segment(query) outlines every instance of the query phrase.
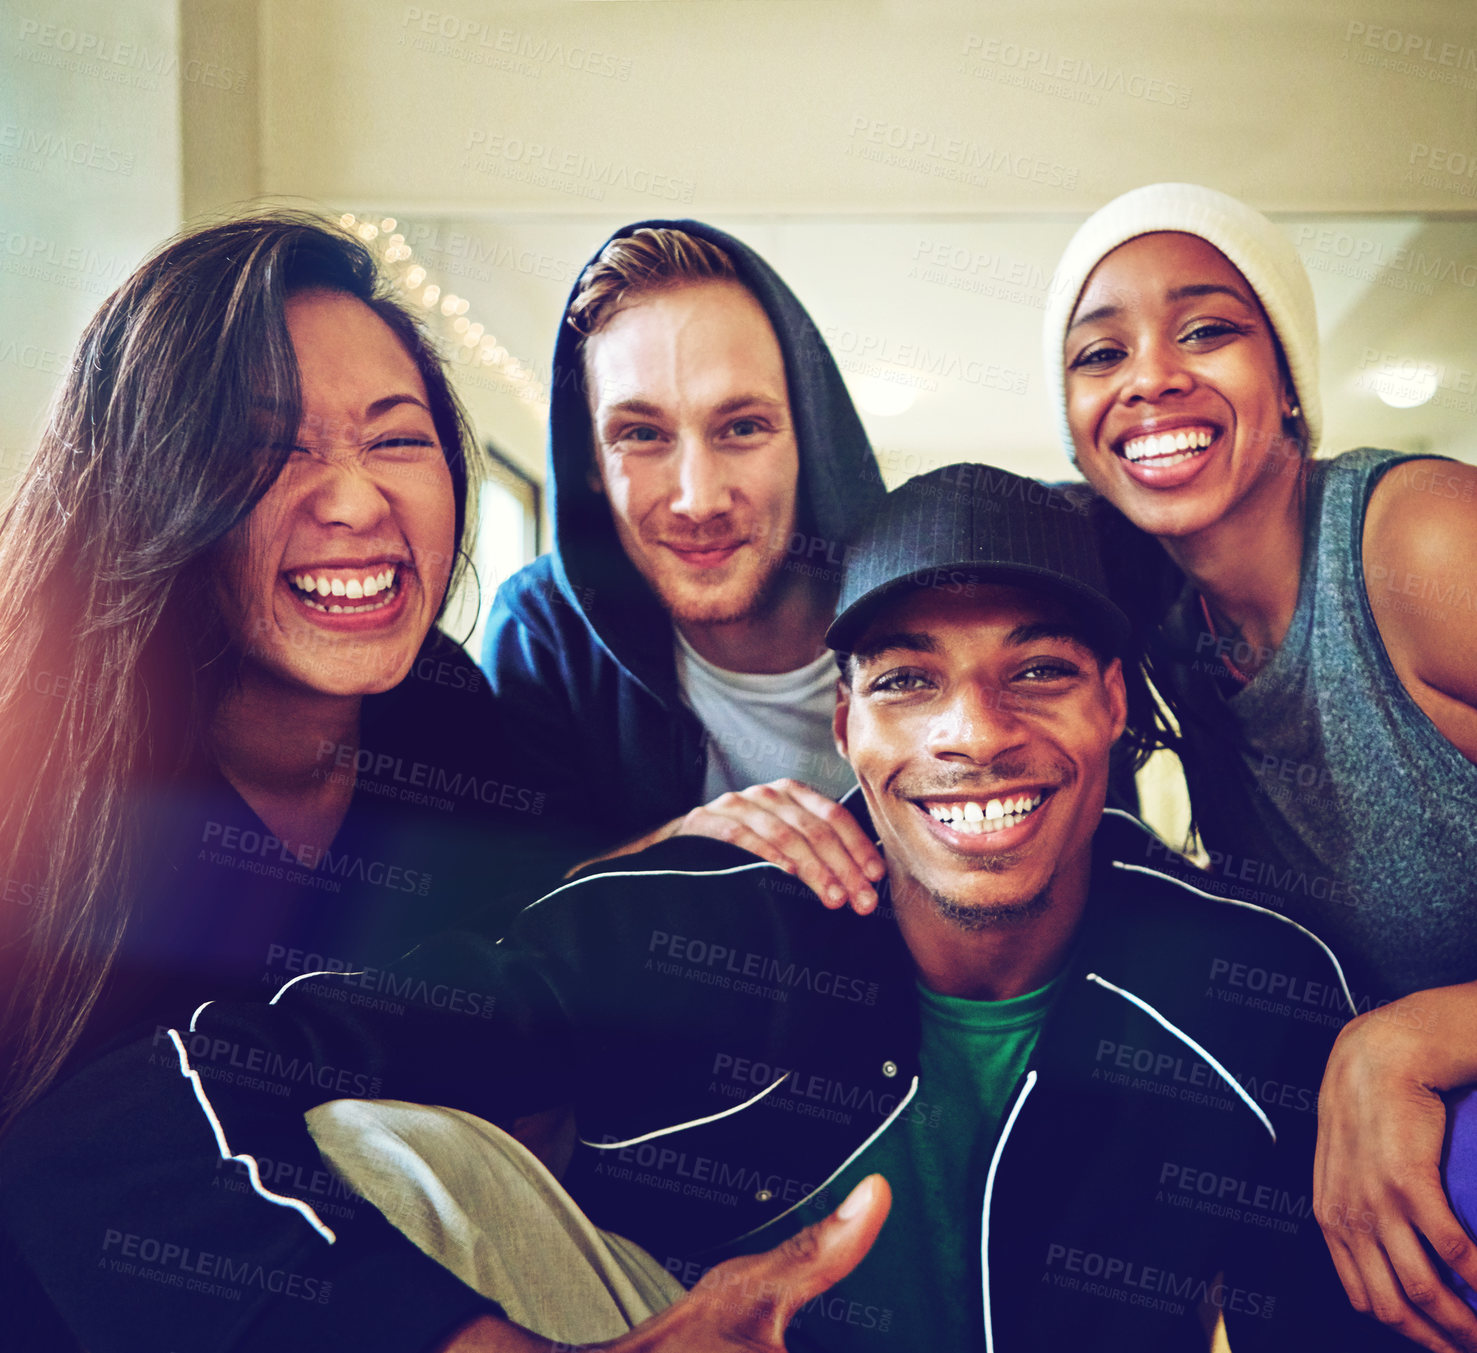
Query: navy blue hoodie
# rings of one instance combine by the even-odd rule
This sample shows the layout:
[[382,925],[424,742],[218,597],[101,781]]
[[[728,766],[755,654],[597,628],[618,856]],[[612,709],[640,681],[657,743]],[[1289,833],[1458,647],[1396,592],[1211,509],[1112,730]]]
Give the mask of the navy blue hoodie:
[[[626,556],[618,540],[608,504],[588,483],[594,447],[577,332],[561,321],[553,364],[547,476],[554,528],[553,550],[505,581],[493,602],[482,662],[503,711],[506,778],[547,794],[542,823],[567,839],[570,863],[640,835],[702,802],[706,731],[682,698],[676,673],[672,624],[661,604]],[[798,529],[789,546],[795,562],[838,580],[843,544],[881,501],[885,489],[866,436],[833,358],[808,314],[782,280],[759,256],[731,236],[697,221],[650,220],[623,227],[610,238],[624,237],[642,227],[677,228],[721,247],[771,320],[783,355],[800,461]]]

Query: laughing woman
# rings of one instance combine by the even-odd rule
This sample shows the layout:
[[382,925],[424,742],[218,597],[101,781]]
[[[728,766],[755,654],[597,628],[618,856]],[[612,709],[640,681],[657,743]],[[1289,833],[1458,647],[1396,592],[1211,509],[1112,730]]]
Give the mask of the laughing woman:
[[1440,1093],[1477,1076],[1477,698],[1477,468],[1370,449],[1314,460],[1320,429],[1316,320],[1308,277],[1287,236],[1243,203],[1202,187],[1161,183],[1117,198],[1080,228],[1059,265],[1046,322],[1046,354],[1069,452],[1107,505],[1119,573],[1150,647],[1153,675],[1179,725],[1176,737],[1200,834],[1215,859],[1239,880],[1277,878],[1288,895],[1284,910],[1327,940],[1344,963],[1361,1014],[1340,1035],[1322,1086],[1315,1209],[1352,1302],[1430,1348],[1453,1348],[1446,1335],[1477,1339],[1477,1321],[1441,1282],[1422,1242],[1477,1282],[1477,1252],[1448,1209],[1437,1174],[1446,1117]]
[[[492,697],[473,664],[436,629],[467,520],[470,435],[441,365],[413,318],[385,293],[371,256],[355,238],[311,218],[281,215],[215,225],[167,244],[118,289],[86,329],[35,458],[0,524],[0,568],[16,583],[0,592],[0,869],[6,904],[0,910],[0,1028],[6,1189],[1,1247],[57,1259],[58,1229],[47,1162],[84,1129],[37,1099],[125,1031],[179,1018],[206,996],[266,997],[304,970],[361,970],[355,1000],[378,1000],[377,967],[494,896],[489,863],[510,887],[515,870],[496,837],[528,826],[487,806],[535,798],[502,795],[495,775]],[[65,1345],[18,1254],[0,1254],[4,1306],[38,1348]]]
[[[92,1138],[46,1093],[126,1031],[177,1019],[207,995],[267,996],[304,970],[357,970],[355,1001],[383,1000],[377,966],[516,887],[516,869],[498,834],[526,834],[528,815],[490,805],[536,806],[536,786],[508,796],[495,778],[492,697],[474,665],[436,629],[466,523],[470,439],[444,370],[415,321],[385,291],[361,243],[313,218],[281,215],[215,225],[170,242],[124,283],[87,327],[34,460],[0,523],[0,567],[12,582],[0,595],[0,1044],[4,1122],[0,1302],[23,1347],[66,1346],[30,1275],[30,1258],[49,1256],[53,1298],[97,1258],[61,1248],[55,1159],[91,1160]],[[111,1175],[97,1164],[66,1185],[107,1198]]]

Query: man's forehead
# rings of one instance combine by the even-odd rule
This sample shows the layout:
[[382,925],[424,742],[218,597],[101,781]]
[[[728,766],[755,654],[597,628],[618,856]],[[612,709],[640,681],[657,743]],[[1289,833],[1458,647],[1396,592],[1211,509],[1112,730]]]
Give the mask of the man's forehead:
[[1079,641],[1080,625],[1070,608],[1047,589],[1022,584],[976,580],[960,570],[942,570],[937,578],[920,580],[882,603],[852,647],[860,657],[887,647],[906,647],[934,651],[962,631],[972,640],[989,640],[1008,646],[1050,633]]
[[726,279],[668,286],[637,295],[622,304],[599,330],[585,340],[585,358],[590,366],[625,368],[695,339],[709,348],[766,359],[781,357],[779,339],[767,313],[751,291],[738,281]]

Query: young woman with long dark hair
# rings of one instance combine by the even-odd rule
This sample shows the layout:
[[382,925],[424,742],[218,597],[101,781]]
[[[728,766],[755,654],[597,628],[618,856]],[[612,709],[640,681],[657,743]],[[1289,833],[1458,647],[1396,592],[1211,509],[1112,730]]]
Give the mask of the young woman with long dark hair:
[[490,828],[531,826],[537,787],[500,785],[493,772],[492,699],[475,666],[434,627],[463,550],[473,446],[466,420],[428,337],[387,288],[361,241],[313,216],[274,213],[191,231],[157,251],[116,291],[86,328],[34,458],[0,522],[0,565],[14,582],[0,594],[0,833],[3,1123],[34,1101],[66,1065],[195,992],[266,994],[306,966],[356,966],[396,956],[424,933],[515,886],[508,864],[489,883]]
[[[474,442],[442,363],[414,317],[392,294],[363,243],[336,225],[299,213],[239,218],[182,234],[142,264],[87,325],[34,459],[0,520],[0,566],[13,581],[0,595],[0,1071],[0,1295],[7,1331],[29,1349],[73,1346],[55,1307],[87,1346],[123,1335],[153,1348],[169,1341],[148,1314],[122,1310],[151,1286],[125,1278],[94,1302],[99,1255],[67,1190],[123,1225],[137,1198],[106,1152],[131,1148],[108,1134],[132,1096],[149,1122],[147,1087],[108,1077],[110,1046],[180,1020],[209,998],[267,999],[299,973],[353,971],[353,1003],[394,1001],[381,967],[473,911],[509,913],[531,892],[539,787],[501,781],[493,698],[476,665],[436,627],[467,536]],[[302,1074],[370,1093],[365,1069],[257,1066],[244,1049],[238,1070],[285,1094]],[[157,1184],[145,1190],[156,1230],[180,1231],[182,1204]],[[228,1191],[247,1187],[234,1173],[215,1182]]]
[[1477,1321],[1441,1283],[1424,1245],[1477,1281],[1477,1252],[1445,1204],[1438,1169],[1446,1118],[1440,1092],[1477,1078],[1477,547],[1477,467],[1366,449],[1318,460],[1317,327],[1310,284],[1290,239],[1244,203],[1195,185],[1159,184],[1124,195],[1093,215],[1069,244],[1057,271],[1046,319],[1046,360],[1068,451],[1097,492],[1124,603],[1133,611],[1169,714],[1164,739],[1182,758],[1199,832],[1219,871],[1269,897],[1326,941],[1345,965],[1359,1015],[1341,1033],[1322,1085],[1315,1210],[1353,1303],[1433,1350],[1477,1342]]

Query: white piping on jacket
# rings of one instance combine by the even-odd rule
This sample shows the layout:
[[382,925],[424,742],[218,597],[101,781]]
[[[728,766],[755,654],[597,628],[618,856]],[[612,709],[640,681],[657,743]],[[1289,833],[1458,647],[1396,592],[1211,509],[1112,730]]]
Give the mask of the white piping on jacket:
[[1161,878],[1203,898],[1270,916],[1308,936],[1324,951],[1335,969],[1344,997],[1348,1003],[1351,1015],[1357,1015],[1358,1011],[1347,983],[1342,967],[1333,951],[1317,934],[1281,913],[1252,903],[1206,891],[1173,876],[1149,867],[1114,861],[1113,868]]
[[655,1130],[627,1140],[604,1143],[596,1143],[583,1138],[578,1138],[582,1144],[597,1150],[609,1150],[630,1147],[673,1133],[711,1123],[746,1109],[761,1100],[789,1078],[792,1073],[788,1071],[777,1080],[744,1102],[707,1116]]
[[186,1048],[177,1031],[171,1028],[167,1033],[178,1053],[181,1075],[190,1081],[196,1098],[209,1123],[222,1159],[242,1163],[246,1168],[252,1190],[269,1203],[297,1211],[320,1236],[330,1244],[336,1243],[336,1236],[333,1230],[323,1224],[313,1209],[302,1201],[272,1192],[262,1184],[257,1161],[252,1155],[232,1153],[220,1122],[204,1091],[200,1076],[190,1065]]
[[685,877],[719,877],[762,868],[774,869],[786,873],[779,866],[760,859],[746,864],[726,867],[718,870],[688,870],[666,869],[609,871],[589,875],[563,884],[529,904],[525,911],[541,905],[568,890],[588,883],[615,878],[645,878],[666,876]]
[[341,970],[324,970],[312,972],[302,973],[286,982],[269,1000],[268,1005],[275,1005],[288,990],[298,982],[316,977],[329,976],[361,976],[366,970],[345,971]]
[[[237,1161],[245,1165],[252,1189],[267,1202],[297,1211],[330,1245],[336,1242],[336,1234],[320,1220],[312,1208],[299,1200],[274,1193],[262,1185],[256,1160],[250,1155],[231,1152],[221,1123],[204,1091],[199,1075],[190,1066],[186,1049],[176,1030],[171,1029],[168,1034],[178,1053],[181,1075],[190,1081],[197,1100],[209,1123],[222,1159]],[[609,871],[573,881],[553,890],[530,905],[535,907],[569,889],[594,880],[616,877],[717,877],[762,868],[780,869],[765,860],[717,870],[669,870]],[[600,1145],[584,1142],[595,1149],[613,1149],[637,1144],[690,1127],[698,1126],[743,1110],[766,1096],[788,1077],[788,1073],[744,1103],[705,1118],[663,1129],[623,1142]],[[295,983],[312,977],[362,975],[349,972],[320,971],[300,974],[286,982],[267,1003],[274,1006]],[[916,1076],[908,1095],[859,1150],[864,1149],[896,1116],[917,1091]],[[193,1012],[188,1030],[193,1033],[200,1014],[213,1002],[207,1000]],[[858,1153],[854,1153],[840,1168],[844,1169]]]
[[1037,1082],[1038,1074],[1034,1069],[1027,1073],[1024,1084],[1004,1124],[993,1154],[986,1181],[982,1214],[981,1250],[984,1324],[986,1353],[994,1353],[988,1258],[989,1219],[993,1188],[999,1163],[1007,1140],[1026,1099]]
[[1267,1115],[1217,1058],[1188,1034],[1180,1029],[1140,997],[1108,981],[1095,973],[1088,973],[1086,979],[1122,997],[1143,1011],[1192,1049],[1216,1071],[1236,1094],[1252,1111],[1267,1130],[1274,1144],[1277,1139],[1275,1130]]
[[784,1218],[821,1192],[862,1154],[896,1119],[916,1094],[919,1084],[919,1077],[914,1075],[909,1089],[886,1119],[817,1187],[783,1212],[736,1238],[730,1244],[747,1239]]

